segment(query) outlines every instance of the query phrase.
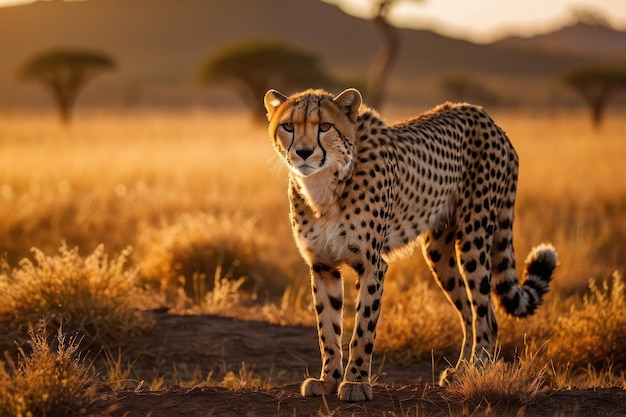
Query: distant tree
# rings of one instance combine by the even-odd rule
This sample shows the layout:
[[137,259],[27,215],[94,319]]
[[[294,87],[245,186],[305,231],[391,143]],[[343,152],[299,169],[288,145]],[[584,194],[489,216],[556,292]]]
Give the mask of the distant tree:
[[334,85],[333,78],[325,71],[316,55],[278,42],[270,41],[246,41],[226,47],[212,54],[200,65],[199,74],[199,81],[205,84],[226,83],[232,86],[240,97],[251,109],[256,118],[265,118],[265,112],[262,102],[262,98],[267,90],[272,88],[280,90],[284,93],[290,93],[296,90],[309,88],[314,86],[330,88]]
[[581,23],[592,26],[599,26],[609,28],[611,28],[611,25],[608,20],[604,13],[596,9],[585,6],[575,6],[570,9],[570,12],[573,19],[574,23]]
[[592,123],[595,128],[600,128],[606,108],[610,100],[619,92],[626,89],[626,69],[607,67],[594,66],[592,67],[582,67],[571,70],[563,75],[562,80],[566,85],[582,96],[591,111]]
[[[391,69],[397,57],[400,45],[400,39],[396,29],[388,20],[390,11],[394,5],[402,0],[372,0],[374,11],[374,15],[372,21],[380,37],[382,42],[371,66],[368,86],[367,91],[367,101],[369,105],[380,110],[383,104],[386,93],[387,83]],[[410,0],[414,2],[421,2],[424,0]]]
[[71,120],[73,109],[79,95],[92,79],[104,71],[112,69],[116,66],[114,60],[106,54],[87,50],[61,49],[40,53],[27,60],[20,71],[20,76],[24,79],[34,80],[42,84],[51,94],[58,108],[61,121],[67,125]]
[[439,79],[440,88],[446,93],[448,100],[459,101],[473,101],[482,104],[501,104],[502,99],[480,80],[469,74],[459,73],[451,73],[442,75]]
[[471,76],[463,74],[455,74],[445,74],[440,77],[439,84],[446,94],[450,96],[451,99],[456,101],[467,100],[467,98],[475,88],[475,81]]

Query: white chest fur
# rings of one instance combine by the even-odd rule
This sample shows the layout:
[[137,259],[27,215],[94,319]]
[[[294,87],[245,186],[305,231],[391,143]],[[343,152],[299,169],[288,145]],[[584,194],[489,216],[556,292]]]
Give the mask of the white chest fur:
[[306,203],[313,212],[315,218],[320,220],[324,217],[328,216],[337,209],[336,204],[336,197],[334,191],[336,187],[336,181],[325,172],[322,172],[309,177],[296,177],[292,180],[298,183],[300,192]]
[[[313,263],[318,262],[323,262],[327,264],[332,265],[344,260],[348,245],[348,239],[344,224],[340,222],[340,217],[323,216],[309,221],[302,228],[296,239],[301,252],[306,257]],[[313,260],[313,253],[315,258]]]

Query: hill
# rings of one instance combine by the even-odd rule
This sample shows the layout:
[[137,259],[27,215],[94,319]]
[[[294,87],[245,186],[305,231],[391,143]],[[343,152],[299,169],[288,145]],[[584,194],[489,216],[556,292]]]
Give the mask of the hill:
[[[205,94],[194,83],[194,71],[200,61],[210,53],[229,43],[251,38],[280,39],[318,53],[329,68],[340,74],[365,76],[379,42],[371,23],[347,15],[334,6],[317,0],[230,0],[226,2],[214,0],[93,0],[70,2],[54,0],[0,9],[0,49],[3,53],[0,75],[0,106],[23,106],[43,96],[41,92],[17,82],[15,74],[20,65],[28,56],[51,47],[66,46],[92,48],[108,52],[119,62],[119,70],[98,80],[88,93],[94,101],[116,104],[133,101],[163,101],[173,105],[195,100]],[[397,98],[407,95],[433,96],[433,79],[445,72],[469,72],[493,81],[504,80],[507,85],[525,85],[539,79],[547,83],[567,68],[596,60],[596,55],[538,48],[521,48],[506,41],[491,45],[479,45],[461,40],[448,38],[429,31],[399,30],[402,44],[398,63],[394,70],[391,94]],[[511,84],[512,79],[527,80]]]
[[580,22],[564,27],[556,31],[527,38],[517,37],[509,37],[493,44],[500,47],[521,49],[538,50],[561,53],[566,52],[583,55],[590,55],[599,57],[620,58],[626,57],[626,32],[615,30],[606,26]]

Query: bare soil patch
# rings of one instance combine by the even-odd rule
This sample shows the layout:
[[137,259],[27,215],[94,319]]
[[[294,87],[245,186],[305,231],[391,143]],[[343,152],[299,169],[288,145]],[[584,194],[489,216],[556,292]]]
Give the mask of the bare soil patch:
[[193,417],[224,416],[420,416],[482,415],[486,413],[498,416],[626,416],[626,391],[620,388],[544,392],[531,404],[488,404],[472,405],[456,403],[447,399],[444,390],[432,385],[431,363],[423,362],[404,364],[387,361],[383,363],[379,354],[373,366],[378,378],[374,388],[374,400],[365,403],[353,404],[343,403],[334,396],[323,398],[302,398],[299,393],[299,384],[306,374],[319,374],[319,354],[315,328],[287,326],[275,326],[265,322],[247,321],[215,316],[182,316],[159,312],[154,315],[155,325],[151,333],[128,340],[123,347],[125,357],[131,358],[136,375],[153,375],[156,369],[167,379],[175,371],[180,378],[184,371],[192,369],[204,373],[212,372],[212,379],[219,382],[225,373],[231,371],[237,373],[242,364],[271,388],[251,388],[229,389],[217,386],[190,388],[170,386],[157,390],[106,390],[90,411],[99,412],[113,406],[112,416],[140,417],[149,416]]

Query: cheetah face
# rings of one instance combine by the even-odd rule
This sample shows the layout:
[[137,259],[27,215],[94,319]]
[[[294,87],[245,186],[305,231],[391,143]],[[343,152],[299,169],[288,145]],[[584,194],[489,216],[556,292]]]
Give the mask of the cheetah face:
[[355,125],[361,101],[361,94],[356,89],[348,89],[336,97],[319,90],[309,90],[289,98],[274,90],[269,90],[265,97],[265,105],[270,123],[269,132],[276,150],[295,174],[302,177],[307,177],[333,167],[343,172],[350,167],[354,157],[354,143]]

